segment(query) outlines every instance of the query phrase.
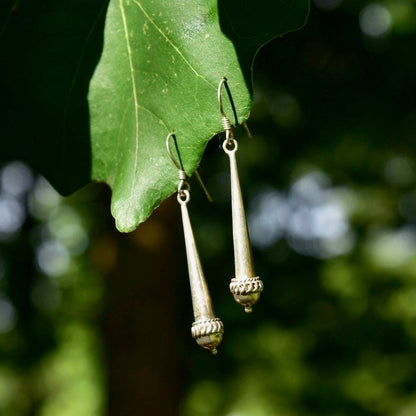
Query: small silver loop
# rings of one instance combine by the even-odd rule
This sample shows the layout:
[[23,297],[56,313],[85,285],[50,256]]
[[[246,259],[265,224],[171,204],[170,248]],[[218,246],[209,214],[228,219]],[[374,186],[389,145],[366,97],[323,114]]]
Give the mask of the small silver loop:
[[190,194],[189,189],[179,189],[177,195],[177,200],[179,204],[187,204],[190,200]]
[[[224,141],[222,145],[223,149],[227,154],[231,154],[236,152],[238,149],[238,143],[235,139],[231,138],[232,139],[224,140]],[[229,147],[232,146],[231,148]]]
[[184,191],[185,190],[190,191],[190,186],[187,180],[180,180],[179,183],[178,188],[178,192]]

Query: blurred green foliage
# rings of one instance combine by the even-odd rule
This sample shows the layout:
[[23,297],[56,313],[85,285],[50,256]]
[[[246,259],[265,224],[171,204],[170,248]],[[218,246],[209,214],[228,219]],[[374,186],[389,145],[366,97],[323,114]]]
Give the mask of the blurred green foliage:
[[[409,0],[377,1],[314,0],[308,25],[302,30],[269,43],[259,54],[255,66],[255,104],[249,125],[255,138],[248,140],[243,129],[235,134],[240,141],[238,159],[253,243],[256,269],[266,285],[263,296],[251,315],[246,315],[228,292],[228,278],[233,277],[232,239],[230,221],[228,163],[216,138],[208,146],[200,171],[216,203],[208,205],[196,182],[192,180],[192,199],[189,210],[216,311],[225,324],[225,339],[216,358],[196,346],[189,336],[182,357],[171,354],[171,360],[181,360],[185,375],[180,416],[351,416],[414,416],[416,409],[416,177],[414,144],[416,131],[416,57],[413,51],[416,40],[416,4]],[[22,196],[12,196],[28,208],[30,215],[14,232],[3,234],[0,220],[1,253],[0,306],[0,414],[7,416],[40,415],[105,415],[105,376],[97,318],[105,300],[103,283],[88,258],[89,242],[101,224],[96,208],[100,198],[90,188],[71,199],[61,199],[39,178]],[[183,327],[191,323],[189,296],[185,293]],[[7,192],[1,171],[0,213]]]
[[2,266],[2,276],[0,280],[0,414],[7,416],[34,415],[100,415],[103,410],[103,374],[101,368],[101,349],[96,323],[101,308],[102,282],[99,276],[91,267],[84,253],[89,244],[89,233],[93,228],[90,208],[93,195],[81,192],[70,198],[61,198],[43,178],[34,176],[26,166],[19,162],[12,162],[1,169],[0,209],[2,214],[0,225],[0,258]]
[[[416,39],[416,4],[410,1],[389,1],[379,2],[315,0],[307,27],[271,43],[259,53],[254,67],[255,102],[249,126],[255,138],[249,140],[241,131],[239,151],[240,174],[249,208],[249,220],[258,273],[265,282],[265,290],[251,317],[243,316],[237,305],[233,308],[224,283],[213,295],[226,328],[221,354],[215,364],[196,350],[188,399],[184,404],[183,416],[224,415],[230,416],[307,415],[381,415],[410,416],[416,412],[415,348],[416,300],[415,154],[416,112],[415,91],[416,58],[412,52]],[[205,201],[191,211],[200,215],[195,224],[198,241],[212,240],[203,246],[201,257],[214,260],[205,273],[214,280],[225,274],[233,275],[230,230],[224,223],[228,200],[227,165],[215,140],[208,149],[201,171],[221,208],[208,210]]]

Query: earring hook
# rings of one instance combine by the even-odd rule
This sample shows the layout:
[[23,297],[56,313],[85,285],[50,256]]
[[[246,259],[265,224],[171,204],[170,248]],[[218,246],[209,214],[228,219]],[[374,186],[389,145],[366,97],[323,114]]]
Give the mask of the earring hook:
[[[230,126],[231,128],[231,124],[229,120],[229,119],[225,113],[223,106],[222,99],[222,89],[223,85],[226,91],[230,102],[234,117],[235,123],[237,125],[239,124],[236,110],[232,95],[228,84],[228,79],[224,76],[220,81],[217,94],[220,112],[223,118],[223,120],[227,119]],[[225,127],[224,128],[227,130]]]
[[222,101],[222,96],[221,94],[223,85],[225,84],[228,85],[227,82],[227,78],[225,77],[223,77],[220,82],[218,88],[218,93],[217,91],[218,96],[218,100],[220,112],[222,116],[223,117],[227,117],[224,111]]
[[[166,147],[170,158],[177,168],[178,170],[178,176],[179,180],[178,189],[178,202],[185,203],[189,202],[189,198],[190,198],[189,194],[190,186],[187,180],[188,179],[185,171],[184,170],[183,165],[178,148],[175,134],[172,132],[167,135],[166,141]],[[179,160],[179,164],[173,155],[170,148],[170,141],[172,137],[173,139],[178,156]]]
[[[178,174],[180,182],[178,189],[179,191],[185,188],[189,189],[189,185],[186,178],[188,178],[184,169],[177,142],[176,137],[174,132],[170,132],[166,139],[166,147],[170,158],[177,168],[178,170]],[[197,169],[195,171],[195,175],[207,198],[210,203],[214,202],[210,194],[202,180],[201,175],[200,177],[199,173]],[[173,139],[177,155],[179,156],[177,161],[171,152],[170,143],[171,138]]]
[[[170,158],[175,165],[179,171],[181,171],[185,172],[183,166],[183,165],[178,147],[176,137],[174,132],[170,132],[167,136],[166,141],[166,147]],[[178,155],[179,163],[178,162],[173,155],[171,151],[170,145],[170,141],[172,137],[174,142],[174,143],[177,154]]]

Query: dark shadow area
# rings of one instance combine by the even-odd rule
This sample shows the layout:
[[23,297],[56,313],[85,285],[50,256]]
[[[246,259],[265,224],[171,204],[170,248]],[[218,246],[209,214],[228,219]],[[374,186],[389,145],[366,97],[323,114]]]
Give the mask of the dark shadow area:
[[21,159],[27,161],[36,169],[49,178],[61,193],[69,194],[90,181],[91,161],[91,152],[87,96],[90,81],[102,51],[103,43],[103,30],[108,0],[58,2],[51,0],[35,1],[24,0],[9,2],[1,7],[0,52],[0,134],[2,146],[0,160]]
[[252,75],[251,71],[254,58],[259,48],[267,42],[276,37],[297,29],[305,24],[309,10],[309,2],[304,0],[300,1],[286,1],[267,0],[260,2],[246,0],[242,1],[236,0],[218,0],[218,8],[221,30],[233,43],[247,84],[252,95]]

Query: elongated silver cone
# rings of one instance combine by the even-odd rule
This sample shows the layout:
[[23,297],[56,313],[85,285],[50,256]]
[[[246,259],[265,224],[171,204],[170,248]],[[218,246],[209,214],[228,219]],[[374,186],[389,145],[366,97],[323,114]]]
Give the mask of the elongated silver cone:
[[263,289],[263,283],[255,273],[254,269],[248,230],[243,201],[240,184],[236,156],[236,152],[238,148],[238,144],[236,140],[233,139],[224,141],[223,146],[224,151],[228,154],[230,161],[231,193],[232,217],[235,270],[235,278],[231,279],[230,290],[233,295],[235,300],[245,308],[245,312],[249,313],[252,312],[252,307],[258,300]]
[[223,337],[224,329],[223,324],[219,318],[215,317],[210,296],[199,257],[192,229],[187,206],[189,199],[189,191],[182,191],[186,197],[185,199],[178,194],[178,202],[180,202],[186,250],[189,276],[194,316],[195,321],[192,325],[191,333],[193,337],[201,347],[209,350],[214,354],[218,353],[216,348],[221,342]]

